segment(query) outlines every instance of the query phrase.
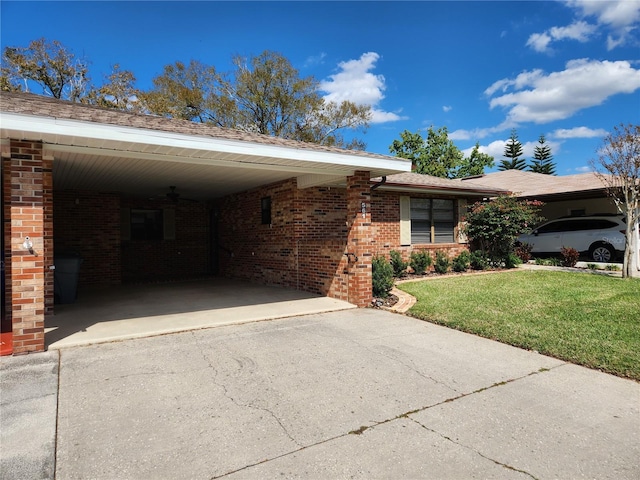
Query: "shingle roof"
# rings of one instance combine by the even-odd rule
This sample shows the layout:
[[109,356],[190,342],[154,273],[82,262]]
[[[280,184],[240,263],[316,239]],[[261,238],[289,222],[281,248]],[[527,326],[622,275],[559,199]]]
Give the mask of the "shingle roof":
[[599,190],[603,190],[605,187],[601,179],[593,172],[563,176],[556,176],[511,169],[492,173],[476,177],[469,177],[461,181],[471,185],[480,185],[507,188],[517,195],[523,197],[539,197],[547,195],[552,195]]
[[[410,172],[387,175],[386,181],[383,185],[398,187],[421,188],[435,190],[450,190],[465,191],[490,195],[497,195],[509,193],[508,191],[498,187],[476,183],[471,183],[465,182],[459,179],[450,179],[421,174]],[[373,182],[379,182],[383,179],[380,177],[371,180]]]
[[21,92],[0,92],[0,111],[14,113],[90,122],[183,134],[208,137],[276,146],[322,152],[345,154],[373,158],[399,160],[395,157],[361,151],[351,150],[308,143],[261,134],[245,132],[240,130],[220,127],[178,119],[172,119],[151,115],[137,114],[55,99],[50,97]]

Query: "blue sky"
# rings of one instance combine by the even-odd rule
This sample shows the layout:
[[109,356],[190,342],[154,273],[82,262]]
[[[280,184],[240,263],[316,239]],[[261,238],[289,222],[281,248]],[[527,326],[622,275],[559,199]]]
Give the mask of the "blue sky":
[[314,75],[328,99],[347,99],[372,106],[374,122],[363,137],[370,152],[389,154],[388,146],[405,130],[424,133],[429,126],[446,127],[457,146],[468,153],[476,142],[499,162],[512,127],[516,129],[528,160],[541,133],[551,145],[559,175],[585,172],[603,138],[616,124],[640,122],[640,0],[556,1],[341,2],[239,2],[198,1],[194,2],[136,2],[126,1],[18,2],[1,0],[1,46],[25,46],[34,39],[58,40],[76,55],[89,60],[92,80],[99,84],[115,63],[135,73],[138,87],[146,90],[165,64],[194,59],[228,71],[233,54],[256,55],[267,49],[282,53],[304,76]]

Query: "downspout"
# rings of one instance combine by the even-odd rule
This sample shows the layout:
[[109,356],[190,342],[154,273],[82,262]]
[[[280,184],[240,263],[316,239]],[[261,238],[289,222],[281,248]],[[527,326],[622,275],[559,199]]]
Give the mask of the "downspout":
[[383,175],[381,181],[377,183],[370,187],[371,192],[372,191],[376,189],[385,184],[387,180],[387,176],[385,175]]

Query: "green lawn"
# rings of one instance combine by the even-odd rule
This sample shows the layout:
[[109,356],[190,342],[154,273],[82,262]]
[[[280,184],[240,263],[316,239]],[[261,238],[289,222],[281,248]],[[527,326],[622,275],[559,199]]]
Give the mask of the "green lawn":
[[621,376],[640,380],[640,280],[614,278],[601,275],[547,271],[511,271],[484,275],[452,276],[412,283],[404,283],[397,287],[416,297],[418,301],[408,313],[418,318],[492,339]]

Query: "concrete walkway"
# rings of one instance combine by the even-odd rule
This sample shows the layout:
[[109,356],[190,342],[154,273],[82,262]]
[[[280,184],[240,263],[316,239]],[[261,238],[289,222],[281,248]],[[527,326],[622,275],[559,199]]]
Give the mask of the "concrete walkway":
[[91,479],[170,479],[359,478],[374,479],[425,478],[572,479],[576,478],[631,479],[640,478],[640,384],[393,313],[371,309],[358,309],[217,328],[75,348],[0,360],[2,393],[1,474],[5,479],[26,478]]

